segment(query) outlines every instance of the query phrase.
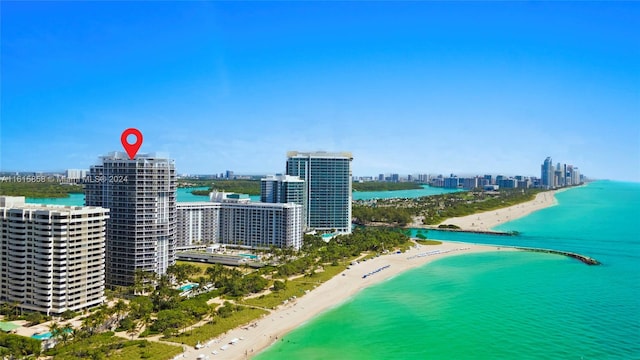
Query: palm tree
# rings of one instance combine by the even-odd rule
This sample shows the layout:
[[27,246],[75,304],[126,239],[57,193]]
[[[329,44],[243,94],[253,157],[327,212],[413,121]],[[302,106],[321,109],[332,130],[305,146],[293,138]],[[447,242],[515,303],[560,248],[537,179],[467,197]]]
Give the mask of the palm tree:
[[113,308],[113,309],[117,316],[117,321],[121,321],[124,315],[127,311],[128,309],[128,305],[121,299],[116,302],[116,303]]
[[106,324],[110,318],[111,312],[112,311],[109,307],[104,304],[103,304],[98,311],[95,312],[93,316],[94,318],[93,323],[96,329],[97,328],[104,328]]
[[50,332],[52,337],[54,337],[59,333],[60,329],[60,325],[55,321],[53,321],[53,322],[49,324],[49,332]]
[[206,283],[206,278],[203,276],[199,276],[198,280],[199,284],[199,287],[200,291],[203,291],[203,289]]
[[54,344],[60,335],[60,329],[61,329],[59,325],[56,321],[53,321],[53,322],[49,324],[49,331],[51,335],[50,340],[54,341]]
[[137,320],[133,320],[132,323],[132,325],[128,331],[127,329],[127,334],[131,336],[131,340],[133,340],[134,336],[137,335],[141,325],[139,321]]
[[70,338],[71,337],[70,333],[63,331],[61,331],[59,336],[63,343],[63,344],[67,345],[66,344]]
[[7,320],[12,320],[18,317],[21,310],[19,301],[13,301],[9,303],[8,302],[7,313]]
[[93,335],[94,331],[93,317],[92,316],[88,316],[84,318],[83,317],[81,324],[81,329],[84,331],[89,335]]
[[62,326],[61,333],[61,337],[62,341],[66,344],[66,343],[72,335],[73,334],[75,333],[75,329],[73,327],[70,323],[66,323]]
[[140,319],[142,323],[141,325],[146,329],[147,328],[154,322],[150,314],[144,314],[142,318]]
[[207,268],[205,272],[207,276],[209,276],[210,281],[215,284],[216,283],[220,280],[225,270],[223,266],[220,264],[214,264],[214,265]]

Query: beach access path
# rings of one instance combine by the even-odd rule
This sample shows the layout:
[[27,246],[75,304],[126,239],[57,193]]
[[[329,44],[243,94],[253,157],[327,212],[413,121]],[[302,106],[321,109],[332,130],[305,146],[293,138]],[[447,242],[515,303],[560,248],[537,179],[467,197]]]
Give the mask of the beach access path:
[[[477,252],[495,251],[497,247],[493,246],[448,242],[444,242],[440,245],[417,245],[403,253],[386,254],[355,265],[322,284],[305,295],[277,308],[269,314],[253,322],[251,326],[245,326],[234,329],[210,341],[202,349],[187,348],[186,352],[175,359],[197,359],[201,354],[206,359],[243,359],[250,358],[277,341],[286,341],[286,334],[321,313],[344,302],[364,288],[379,283],[410,269],[444,257]],[[426,255],[439,249],[439,254]],[[364,279],[362,275],[373,273]],[[239,339],[232,344],[233,339]]]

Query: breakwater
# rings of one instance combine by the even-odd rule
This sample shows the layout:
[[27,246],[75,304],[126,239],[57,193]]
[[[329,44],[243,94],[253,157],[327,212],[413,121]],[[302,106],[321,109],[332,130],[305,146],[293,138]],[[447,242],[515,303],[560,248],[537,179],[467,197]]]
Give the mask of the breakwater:
[[431,230],[443,231],[452,232],[470,233],[479,234],[483,234],[503,236],[513,236],[518,235],[518,232],[513,231],[509,232],[498,231],[488,230],[471,230],[465,229],[447,228],[443,228],[435,226],[429,226],[424,229]]
[[578,260],[588,265],[600,265],[601,263],[597,260],[593,258],[583,255],[571,252],[557,250],[549,249],[536,248],[520,247],[512,247],[519,250],[534,252],[540,252],[545,253],[556,254],[570,257]]

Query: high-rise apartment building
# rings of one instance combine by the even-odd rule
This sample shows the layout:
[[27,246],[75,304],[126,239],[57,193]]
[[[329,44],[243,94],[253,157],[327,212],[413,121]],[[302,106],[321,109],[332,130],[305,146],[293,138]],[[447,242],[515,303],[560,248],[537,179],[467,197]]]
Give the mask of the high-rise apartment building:
[[342,233],[351,233],[352,176],[351,163],[353,159],[352,154],[348,152],[335,153],[321,152],[300,152],[294,151],[287,154],[286,174],[292,176],[297,176],[305,182],[305,209],[304,213],[306,226],[311,229],[323,232],[336,231]]
[[205,202],[179,202],[177,205],[177,229],[176,250],[187,249],[194,246],[210,244],[218,242],[220,204]]
[[445,178],[444,181],[444,187],[447,188],[454,189],[458,189],[460,185],[460,178],[459,178],[455,176],[450,176],[452,177]]
[[88,172],[88,170],[84,169],[67,169],[65,173],[66,175],[66,180],[70,182],[78,182],[85,178]]
[[581,184],[581,176],[578,167],[573,167],[572,172],[571,178],[572,180],[572,185],[577,185]]
[[555,176],[555,170],[552,161],[551,157],[547,157],[541,166],[541,183],[542,187],[548,189],[556,187]]
[[274,175],[270,175],[262,179],[261,180],[261,202],[268,203],[288,203],[290,202],[302,205],[304,204],[304,181],[296,176],[278,174]]
[[106,272],[107,286],[125,286],[133,284],[135,270],[150,271],[164,275],[168,266],[175,263],[176,222],[176,177],[174,160],[155,154],[139,154],[132,160],[123,152],[114,152],[100,158],[100,164],[92,167],[85,181],[86,205],[110,208],[110,217],[107,223]]
[[302,205],[293,203],[273,203],[251,202],[248,196],[244,195],[213,192],[209,198],[219,206],[219,212],[218,241],[224,244],[250,248],[267,248],[271,247],[300,249],[302,245],[303,235],[302,217],[303,211]]
[[21,309],[43,312],[49,315],[59,315],[68,310],[75,311],[104,303],[105,273],[105,238],[106,224],[109,210],[98,207],[85,207],[26,204],[24,197],[0,197],[0,302],[16,303]]

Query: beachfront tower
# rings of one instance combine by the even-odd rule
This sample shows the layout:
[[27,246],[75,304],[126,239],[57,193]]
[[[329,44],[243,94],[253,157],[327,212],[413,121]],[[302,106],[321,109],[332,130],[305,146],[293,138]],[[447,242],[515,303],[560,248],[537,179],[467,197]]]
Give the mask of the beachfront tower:
[[352,175],[351,163],[353,159],[352,154],[348,152],[333,153],[325,152],[302,152],[292,151],[287,154],[286,173],[291,176],[296,176],[303,180],[305,185],[304,202],[304,212],[306,228],[322,232],[336,231],[342,233],[351,233]]
[[304,196],[304,181],[297,176],[292,176],[279,174],[267,176],[261,179],[261,202],[270,203],[287,203],[291,202],[296,203],[303,204]]
[[100,164],[92,167],[85,181],[86,204],[90,206],[99,206],[110,209],[110,217],[107,223],[106,250],[106,282],[108,286],[127,286],[134,284],[134,274],[136,270],[154,272],[161,275],[165,274],[167,267],[175,263],[176,221],[177,217],[176,202],[176,177],[174,160],[155,154],[139,154],[132,160],[123,152],[114,152],[100,158]]
[[27,204],[24,197],[0,197],[0,303],[16,304],[21,310],[36,311],[58,316],[67,311],[77,311],[101,304],[105,301],[104,291],[105,285],[105,231],[109,210],[97,207]]
[[555,187],[555,170],[552,161],[551,157],[547,157],[541,166],[541,183],[542,187],[546,189],[550,189]]

